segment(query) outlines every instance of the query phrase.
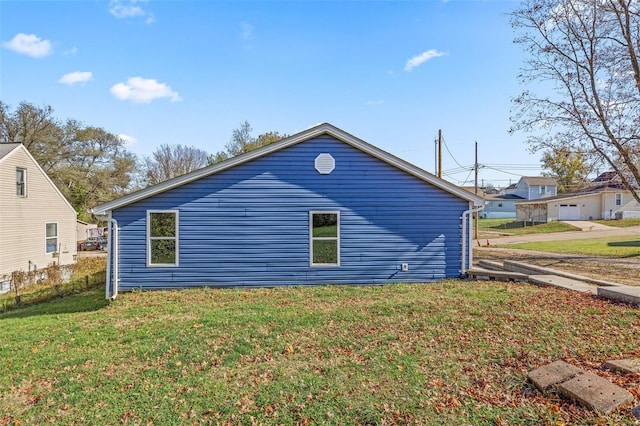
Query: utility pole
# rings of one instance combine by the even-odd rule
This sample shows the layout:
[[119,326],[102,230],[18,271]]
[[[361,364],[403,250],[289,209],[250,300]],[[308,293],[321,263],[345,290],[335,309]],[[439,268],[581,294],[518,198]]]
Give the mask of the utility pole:
[[[475,194],[478,195],[478,171],[479,167],[478,162],[478,144],[476,140],[475,145],[475,162],[474,166],[475,172]],[[474,237],[477,241],[478,237],[478,212],[475,212],[474,215],[475,222],[474,233]]]
[[441,129],[439,129],[438,134],[438,171],[437,176],[442,179],[442,133]]

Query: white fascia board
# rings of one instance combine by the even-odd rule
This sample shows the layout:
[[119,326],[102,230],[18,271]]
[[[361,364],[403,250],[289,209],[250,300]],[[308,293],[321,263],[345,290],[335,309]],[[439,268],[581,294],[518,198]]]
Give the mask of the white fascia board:
[[470,193],[419,168],[374,146],[369,144],[354,136],[328,123],[323,123],[277,142],[224,161],[144,189],[104,204],[95,207],[89,211],[97,216],[102,216],[113,210],[180,186],[199,179],[242,164],[324,134],[328,134],[368,154],[465,200],[473,202],[477,206],[484,206],[484,200],[480,197]]
[[[20,144],[19,147],[21,149],[25,152],[27,156],[30,160],[37,168],[42,174],[45,178],[49,184],[55,191],[60,198],[69,209],[73,212],[74,216],[77,221],[77,213],[75,209],[57,187],[53,182],[35,159],[30,153],[24,145]],[[18,150],[13,149],[5,158]]]

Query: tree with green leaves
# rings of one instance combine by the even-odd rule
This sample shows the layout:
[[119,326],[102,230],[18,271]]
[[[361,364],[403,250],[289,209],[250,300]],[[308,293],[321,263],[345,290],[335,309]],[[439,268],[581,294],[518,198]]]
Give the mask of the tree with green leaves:
[[271,144],[287,137],[288,135],[275,132],[269,132],[262,134],[257,137],[252,136],[253,129],[249,122],[245,120],[239,127],[233,130],[231,138],[225,146],[225,150],[221,151],[209,156],[209,163],[214,164],[225,160],[254,150],[267,145]]
[[524,0],[518,9],[511,13],[511,23],[517,34],[515,42],[522,47],[527,57],[520,76],[522,83],[533,86],[514,99],[513,126],[512,131],[522,130],[530,134],[529,141],[533,150],[548,149],[567,146],[573,151],[582,152],[591,160],[601,160],[616,171],[621,181],[632,193],[635,199],[640,202],[640,105],[640,4],[635,0]]
[[558,193],[564,193],[577,191],[588,184],[587,176],[590,171],[590,167],[585,154],[580,151],[573,151],[568,147],[554,147],[544,152],[541,159],[544,170],[543,175],[555,178],[558,185]]
[[90,220],[88,209],[96,205],[118,197],[132,190],[132,183],[137,169],[135,156],[126,150],[124,142],[117,136],[101,128],[86,125],[71,119],[61,122],[53,116],[53,110],[50,106],[38,107],[24,101],[13,111],[5,104],[0,101],[0,143],[18,142],[24,145],[62,193],[75,208],[80,220]]

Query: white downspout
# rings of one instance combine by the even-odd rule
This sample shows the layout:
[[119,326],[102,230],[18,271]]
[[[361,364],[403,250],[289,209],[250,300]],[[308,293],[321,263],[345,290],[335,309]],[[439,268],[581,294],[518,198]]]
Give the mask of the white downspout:
[[[109,212],[108,222],[109,220],[109,235],[107,247],[106,291],[106,299],[113,300],[117,297],[118,293],[118,244],[119,244],[118,240],[119,232],[117,220],[112,218]],[[113,291],[110,291],[110,280],[112,274],[114,278],[111,280]]]
[[[467,230],[467,217],[470,217],[471,214],[481,211],[484,207],[482,206],[474,208],[470,209],[463,212],[462,217],[462,247],[461,270],[461,275],[465,274],[467,269],[466,265],[468,264],[470,269],[472,262],[472,252],[473,248],[471,243],[472,239],[472,227],[470,223]],[[467,249],[468,251],[468,263],[467,260]],[[467,248],[467,239],[469,243]]]

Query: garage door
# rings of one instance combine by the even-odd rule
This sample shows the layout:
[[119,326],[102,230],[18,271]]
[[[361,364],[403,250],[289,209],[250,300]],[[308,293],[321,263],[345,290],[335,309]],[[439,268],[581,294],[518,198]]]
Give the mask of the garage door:
[[577,204],[561,204],[559,207],[559,215],[558,220],[580,220],[580,215],[579,208]]

